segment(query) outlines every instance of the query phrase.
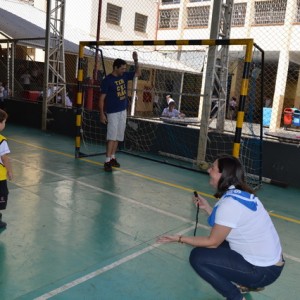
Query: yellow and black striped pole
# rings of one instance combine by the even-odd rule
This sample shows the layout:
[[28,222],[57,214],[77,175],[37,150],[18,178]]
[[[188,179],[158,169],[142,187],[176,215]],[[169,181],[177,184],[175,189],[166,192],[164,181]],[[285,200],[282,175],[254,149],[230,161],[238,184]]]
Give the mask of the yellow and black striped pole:
[[237,118],[235,136],[234,138],[233,153],[232,153],[234,157],[239,158],[240,154],[240,148],[241,138],[242,128],[244,120],[245,110],[244,112],[246,99],[248,95],[249,84],[250,70],[250,69],[252,58],[253,44],[253,40],[247,40],[246,47],[246,53],[245,57],[243,73],[240,94]]
[[81,42],[79,45],[79,56],[78,67],[77,84],[77,88],[76,105],[77,109],[76,114],[76,129],[75,148],[75,156],[76,158],[80,157],[80,153],[81,133],[82,120],[83,100],[83,66],[84,50],[84,46]]

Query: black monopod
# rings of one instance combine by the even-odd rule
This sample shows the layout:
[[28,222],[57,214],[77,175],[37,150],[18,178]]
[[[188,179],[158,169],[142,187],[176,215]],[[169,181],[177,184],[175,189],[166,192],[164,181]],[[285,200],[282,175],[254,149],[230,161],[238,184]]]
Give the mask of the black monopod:
[[[199,210],[199,206],[197,203],[196,221],[195,222],[194,237],[196,235],[198,220]],[[194,191],[194,195],[197,199],[198,198],[198,194],[197,191]]]

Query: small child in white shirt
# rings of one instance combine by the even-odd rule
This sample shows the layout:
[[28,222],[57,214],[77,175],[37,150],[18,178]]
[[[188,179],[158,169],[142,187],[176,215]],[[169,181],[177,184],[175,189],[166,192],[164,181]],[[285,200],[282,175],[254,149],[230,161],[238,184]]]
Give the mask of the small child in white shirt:
[[168,107],[164,108],[163,112],[162,113],[162,117],[177,118],[183,117],[186,116],[182,113],[181,113],[176,109],[175,108],[175,101],[171,98],[169,98],[168,103]]

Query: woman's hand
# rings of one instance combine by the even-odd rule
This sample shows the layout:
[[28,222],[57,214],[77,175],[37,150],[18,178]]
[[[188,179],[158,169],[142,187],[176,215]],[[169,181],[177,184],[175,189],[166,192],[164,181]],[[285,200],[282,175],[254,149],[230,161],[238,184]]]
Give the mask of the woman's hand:
[[199,195],[196,198],[194,195],[193,200],[194,202],[196,206],[197,206],[201,209],[208,213],[209,215],[212,211],[212,208],[206,199]]
[[177,236],[165,235],[167,236],[162,236],[157,239],[156,242],[159,243],[164,243],[179,242],[179,240],[180,236],[176,235]]

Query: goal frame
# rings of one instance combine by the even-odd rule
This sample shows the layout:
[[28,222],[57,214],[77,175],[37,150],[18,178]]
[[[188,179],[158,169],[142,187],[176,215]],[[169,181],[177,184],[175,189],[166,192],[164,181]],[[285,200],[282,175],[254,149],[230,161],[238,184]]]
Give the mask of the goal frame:
[[[87,47],[112,46],[228,46],[232,45],[239,46],[245,46],[245,52],[243,73],[240,91],[239,103],[237,115],[235,136],[232,151],[232,155],[239,158],[240,154],[240,147],[243,123],[244,121],[245,111],[244,113],[246,99],[248,95],[249,86],[250,68],[254,43],[253,39],[197,39],[193,40],[139,40],[135,41],[131,40],[121,41],[79,41],[79,54],[77,84],[77,88],[76,105],[77,109],[76,118],[75,158],[80,158],[81,132],[82,119],[83,101],[83,73],[84,48]],[[203,136],[199,136],[199,144],[203,142]]]

